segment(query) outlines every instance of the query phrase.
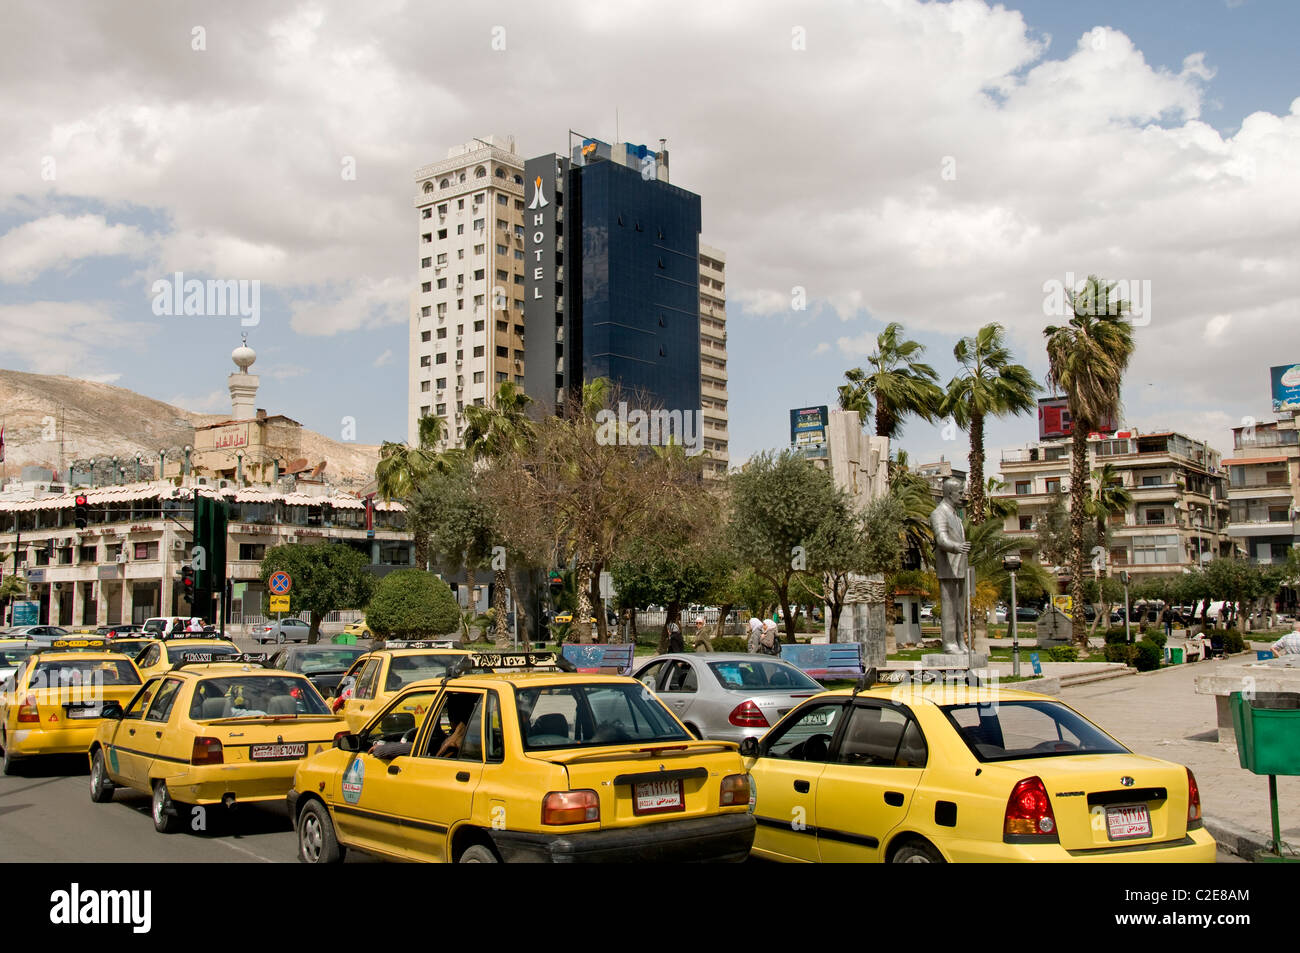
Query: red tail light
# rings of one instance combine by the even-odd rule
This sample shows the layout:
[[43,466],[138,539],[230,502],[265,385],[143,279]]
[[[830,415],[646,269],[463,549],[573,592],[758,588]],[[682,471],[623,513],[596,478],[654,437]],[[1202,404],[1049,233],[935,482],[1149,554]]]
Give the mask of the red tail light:
[[769,727],[769,722],[761,710],[753,701],[747,700],[735,708],[728,717],[729,722],[733,725],[741,727]]
[[1200,828],[1203,824],[1202,820],[1201,803],[1198,786],[1192,771],[1188,767],[1187,772],[1189,788],[1187,823],[1187,830]]
[[196,737],[193,743],[191,761],[192,765],[224,764],[224,756],[222,744],[218,739],[209,737]]
[[747,804],[750,798],[749,776],[745,774],[732,774],[723,778],[721,784],[719,806],[731,806],[741,804]]
[[18,723],[29,723],[40,722],[36,699],[30,694],[25,697],[24,703],[20,706],[17,719]]
[[1032,777],[1021,781],[1013,789],[1007,805],[1004,820],[1004,840],[1011,836],[1025,836],[1058,837],[1057,827],[1046,789],[1040,778]]
[[542,806],[542,824],[559,825],[588,823],[600,820],[599,800],[596,792],[591,790],[579,790],[564,792],[550,792],[545,796]]

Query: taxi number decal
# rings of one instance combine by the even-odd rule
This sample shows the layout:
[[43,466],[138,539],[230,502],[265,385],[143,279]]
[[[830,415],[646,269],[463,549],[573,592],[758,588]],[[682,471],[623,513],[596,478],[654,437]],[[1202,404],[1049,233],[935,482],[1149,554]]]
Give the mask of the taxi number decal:
[[306,756],[306,741],[297,743],[279,743],[250,745],[250,758],[257,761],[270,760],[282,760],[300,758]]
[[348,768],[343,777],[341,786],[344,799],[348,804],[355,804],[360,800],[364,779],[364,764],[361,758],[357,757]]

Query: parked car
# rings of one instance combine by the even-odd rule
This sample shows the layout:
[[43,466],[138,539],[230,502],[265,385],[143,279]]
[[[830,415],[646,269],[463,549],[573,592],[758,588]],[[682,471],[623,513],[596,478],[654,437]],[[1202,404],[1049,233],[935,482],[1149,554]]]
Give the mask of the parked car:
[[768,656],[727,653],[691,653],[654,656],[635,670],[634,677],[653,691],[698,738],[738,741],[746,737],[759,737],[801,701],[821,691],[820,684],[786,661]]
[[43,625],[15,626],[3,634],[5,639],[26,639],[44,645],[48,645],[56,639],[63,638],[69,634],[67,629],[57,626]]
[[919,613],[920,620],[925,621],[931,621],[934,619],[933,608],[934,608],[933,603],[921,605]]
[[1022,622],[1033,622],[1037,620],[1041,614],[1040,610],[1031,606],[1018,606],[1016,609],[1016,620]]
[[364,617],[346,625],[342,634],[354,636],[358,639],[373,639],[373,633],[369,628]]
[[297,618],[285,618],[277,622],[271,622],[251,628],[250,636],[261,644],[272,642],[279,644],[286,642],[303,642],[307,641],[310,629],[307,623]]
[[1008,611],[1008,607],[1004,605],[997,605],[994,610],[995,623],[1000,624],[1006,623]]

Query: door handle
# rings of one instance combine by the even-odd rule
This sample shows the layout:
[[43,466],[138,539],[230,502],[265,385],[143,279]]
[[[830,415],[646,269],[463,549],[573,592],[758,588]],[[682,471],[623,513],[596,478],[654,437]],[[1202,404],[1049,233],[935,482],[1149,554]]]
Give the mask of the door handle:
[[394,765],[389,765],[387,772],[388,774],[393,775],[400,774],[401,770],[400,766]]
[[883,796],[886,804],[895,807],[902,807],[906,798],[902,792],[890,791],[886,791]]
[[795,791],[802,793],[808,793],[810,789],[810,782],[805,780],[795,780],[793,784]]
[[162,731],[156,731],[155,734],[156,738],[161,738],[162,734]]
[[459,782],[468,782],[470,779],[470,774],[465,771],[461,771],[456,774],[456,780]]
[[128,732],[129,734],[133,736],[136,732],[135,728],[130,728]]

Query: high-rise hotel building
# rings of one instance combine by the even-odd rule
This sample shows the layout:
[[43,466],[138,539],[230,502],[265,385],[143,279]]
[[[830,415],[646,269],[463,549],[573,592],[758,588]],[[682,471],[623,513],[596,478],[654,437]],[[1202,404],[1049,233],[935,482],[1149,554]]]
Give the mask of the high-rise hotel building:
[[465,423],[463,412],[467,405],[488,403],[502,380],[524,385],[524,298],[523,161],[516,153],[513,137],[472,140],[449,150],[446,159],[417,169],[415,205],[418,216],[418,292],[412,297],[409,350],[408,442],[416,443],[418,418],[432,413],[445,420],[443,446],[459,446]]
[[465,405],[490,403],[499,381],[512,380],[524,388],[540,410],[556,412],[591,378],[609,377],[629,403],[692,414],[693,437],[707,453],[705,471],[710,476],[726,474],[728,424],[725,315],[725,254],[700,243],[700,197],[669,183],[667,150],[588,139],[573,144],[570,155],[549,154],[521,161],[512,139],[475,139],[450,150],[447,159],[417,170],[416,206],[419,211],[419,292],[412,297],[408,439],[415,442],[419,417],[432,413],[446,420],[444,447],[461,444]]

